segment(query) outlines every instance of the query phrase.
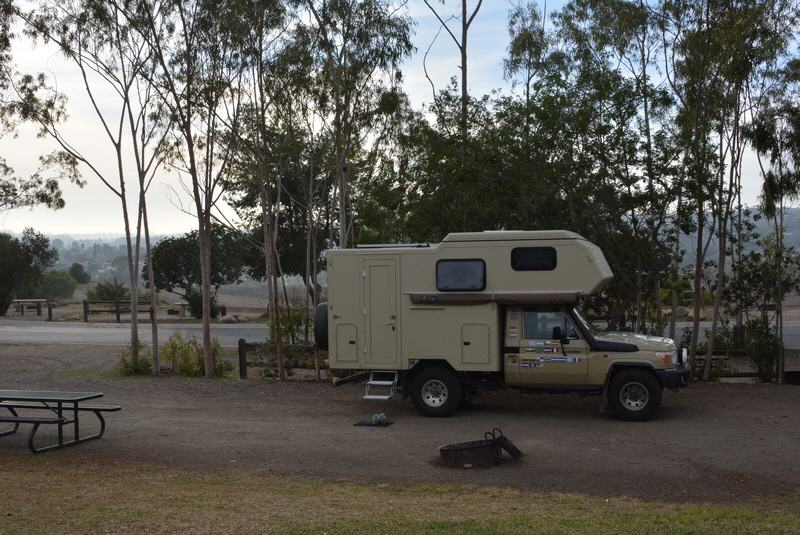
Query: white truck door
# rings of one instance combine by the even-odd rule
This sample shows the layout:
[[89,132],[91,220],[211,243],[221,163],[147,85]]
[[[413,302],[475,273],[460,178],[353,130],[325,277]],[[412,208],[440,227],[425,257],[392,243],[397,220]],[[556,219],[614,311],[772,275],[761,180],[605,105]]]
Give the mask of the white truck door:
[[399,336],[397,286],[397,263],[395,258],[364,260],[362,276],[363,311],[366,337],[362,351],[363,357],[363,366],[367,368],[374,367],[380,369],[399,369],[399,357],[398,344]]

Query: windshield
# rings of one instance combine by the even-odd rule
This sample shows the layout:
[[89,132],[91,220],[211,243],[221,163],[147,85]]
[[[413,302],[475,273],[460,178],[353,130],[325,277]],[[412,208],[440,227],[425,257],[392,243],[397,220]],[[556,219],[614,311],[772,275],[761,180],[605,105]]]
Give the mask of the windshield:
[[589,321],[584,318],[579,309],[575,307],[573,310],[574,316],[577,321],[579,321],[586,330],[593,335],[597,334],[594,327]]

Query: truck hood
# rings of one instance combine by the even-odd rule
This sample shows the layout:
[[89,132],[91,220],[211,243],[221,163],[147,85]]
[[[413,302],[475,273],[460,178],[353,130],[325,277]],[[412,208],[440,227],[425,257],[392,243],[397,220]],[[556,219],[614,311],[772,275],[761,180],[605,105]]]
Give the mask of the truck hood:
[[599,333],[594,336],[596,340],[614,342],[622,342],[636,345],[640,350],[653,351],[664,351],[668,352],[676,349],[676,345],[672,339],[663,337],[643,335],[642,334],[623,332],[604,332]]

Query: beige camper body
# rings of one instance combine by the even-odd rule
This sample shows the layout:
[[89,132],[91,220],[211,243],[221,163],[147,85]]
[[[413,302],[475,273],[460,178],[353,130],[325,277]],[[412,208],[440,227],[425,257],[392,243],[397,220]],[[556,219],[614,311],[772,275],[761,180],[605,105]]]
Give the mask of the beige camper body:
[[[576,233],[560,231],[500,231],[450,234],[439,244],[413,246],[372,246],[328,251],[328,286],[329,364],[332,369],[406,370],[421,360],[444,360],[457,371],[500,371],[502,366],[502,305],[513,304],[573,303],[581,295],[588,295],[602,290],[612,278],[612,273],[600,249]],[[485,288],[478,290],[449,290],[437,286],[437,263],[453,260],[480,260],[485,266]],[[541,250],[556,255],[554,269],[519,270],[512,267],[512,252],[516,251]]]

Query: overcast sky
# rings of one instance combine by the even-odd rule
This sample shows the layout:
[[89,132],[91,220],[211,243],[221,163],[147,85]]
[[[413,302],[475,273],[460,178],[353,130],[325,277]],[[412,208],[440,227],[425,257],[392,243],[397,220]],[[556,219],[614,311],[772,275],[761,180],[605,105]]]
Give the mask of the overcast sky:
[[[10,211],[0,215],[0,229],[18,232],[28,226],[49,234],[123,234],[123,226],[118,198],[90,174],[84,173],[87,184],[82,190],[70,184],[63,184],[66,207],[58,212],[42,208]],[[69,118],[63,134],[86,154],[95,154],[104,168],[113,171],[113,160],[104,156],[113,154],[85,95],[79,76],[69,64],[62,60],[54,48],[19,41],[15,44],[14,55],[18,70],[22,72],[46,72],[68,98]],[[500,0],[485,0],[471,28],[469,48],[469,87],[471,95],[481,95],[498,88],[509,92],[510,84],[503,79],[501,64],[505,54],[508,41],[507,16],[512,2]],[[188,200],[175,173],[163,171],[157,178],[149,194],[148,209],[152,234],[167,234],[184,232],[195,227],[193,218],[179,210],[175,205]],[[403,67],[406,90],[416,108],[431,101],[431,88],[423,73],[423,56],[439,28],[439,24],[421,0],[409,0],[409,10],[417,25],[414,40],[416,51]],[[20,175],[28,174],[36,168],[38,156],[56,147],[49,139],[36,139],[34,127],[22,127],[16,140],[3,139],[0,151]],[[459,54],[452,40],[443,32],[432,48],[427,61],[428,70],[438,89],[444,86],[450,77],[458,75]],[[746,203],[755,203],[760,182],[752,156],[744,163],[743,196]],[[548,14],[563,5],[564,0],[552,1],[547,3]],[[452,9],[456,13],[459,1],[447,0],[444,10]]]

